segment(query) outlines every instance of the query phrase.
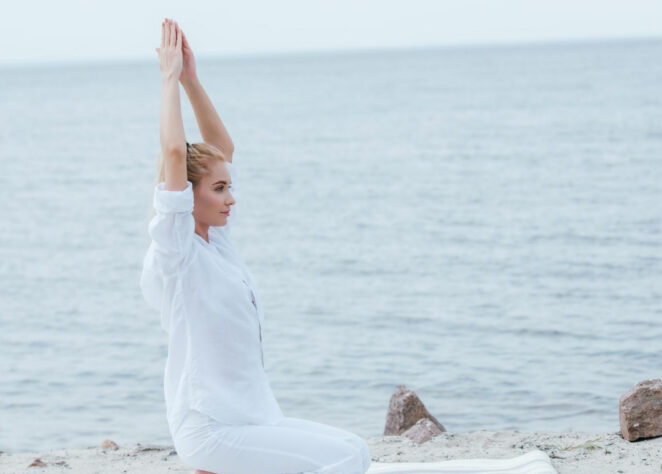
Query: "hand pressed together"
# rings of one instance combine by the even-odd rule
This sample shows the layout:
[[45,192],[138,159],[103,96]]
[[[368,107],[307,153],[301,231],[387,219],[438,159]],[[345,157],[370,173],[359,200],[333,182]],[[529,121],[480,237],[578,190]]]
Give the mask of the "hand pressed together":
[[182,34],[178,27],[177,23],[171,20],[166,18],[162,24],[161,37],[161,43],[159,48],[155,48],[159,56],[159,64],[163,77],[173,77],[179,79],[183,69]]

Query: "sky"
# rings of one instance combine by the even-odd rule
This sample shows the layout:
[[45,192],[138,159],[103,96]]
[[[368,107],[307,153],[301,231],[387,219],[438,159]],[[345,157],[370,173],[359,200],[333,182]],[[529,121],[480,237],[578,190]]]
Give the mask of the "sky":
[[166,17],[173,17],[182,27],[197,57],[211,57],[319,51],[428,47],[467,44],[489,44],[560,41],[592,39],[662,37],[662,0],[303,0],[238,0],[231,2],[219,0],[116,0],[112,1],[52,0],[26,1],[4,6],[0,31],[0,65],[63,62],[99,62],[156,58],[154,48],[159,45],[161,21]]

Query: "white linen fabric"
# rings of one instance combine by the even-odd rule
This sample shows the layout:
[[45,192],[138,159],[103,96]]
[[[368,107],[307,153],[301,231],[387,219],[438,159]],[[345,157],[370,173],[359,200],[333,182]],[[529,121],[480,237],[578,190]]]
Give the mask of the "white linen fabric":
[[[197,410],[224,425],[273,424],[282,420],[284,416],[275,398],[265,372],[262,345],[263,312],[253,276],[235,250],[230,238],[230,233],[236,212],[234,204],[226,225],[208,228],[209,243],[195,232],[195,222],[192,214],[194,203],[192,183],[188,180],[186,189],[179,191],[166,190],[164,181],[155,185],[153,203],[156,213],[149,223],[148,231],[152,240],[144,258],[140,284],[145,301],[160,313],[161,328],[168,334],[168,353],[164,373],[164,391],[169,428],[177,427],[189,409]],[[231,178],[232,191],[237,191],[236,172],[232,163],[226,162]]]
[[274,425],[255,425],[233,426],[221,425],[210,417],[191,409],[184,418],[181,426],[176,428],[173,440],[178,457],[189,467],[219,474],[283,474],[287,473],[322,474],[364,474],[371,466],[371,457],[368,445],[360,436],[336,427],[300,418],[286,417]]

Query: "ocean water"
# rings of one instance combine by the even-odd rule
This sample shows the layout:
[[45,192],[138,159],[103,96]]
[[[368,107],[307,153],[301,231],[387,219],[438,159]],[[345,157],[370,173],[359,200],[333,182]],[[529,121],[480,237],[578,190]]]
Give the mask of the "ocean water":
[[[382,435],[390,397],[399,383],[413,389],[448,431],[503,430],[559,430],[618,431],[618,398],[638,381],[662,375],[662,40],[328,53],[197,60],[200,77],[234,141],[238,183],[234,243],[255,276],[265,309],[264,354],[269,380],[285,414],[339,426],[365,437]],[[156,58],[152,62],[46,66],[0,69],[0,449],[9,452],[99,445],[106,437],[120,444],[171,443],[166,423],[162,379],[168,343],[157,313],[143,301],[139,286],[159,143],[160,75]],[[187,140],[200,141],[193,113],[181,89]]]

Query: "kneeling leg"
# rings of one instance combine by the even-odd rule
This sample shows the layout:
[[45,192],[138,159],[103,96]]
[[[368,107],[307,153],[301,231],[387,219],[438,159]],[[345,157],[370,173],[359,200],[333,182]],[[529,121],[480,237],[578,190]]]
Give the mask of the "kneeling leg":
[[217,425],[214,429],[207,431],[207,436],[196,450],[183,460],[191,466],[218,474],[293,474],[298,473],[335,474],[364,474],[363,462],[360,451],[339,437],[285,426],[263,425],[247,425],[239,426]]

